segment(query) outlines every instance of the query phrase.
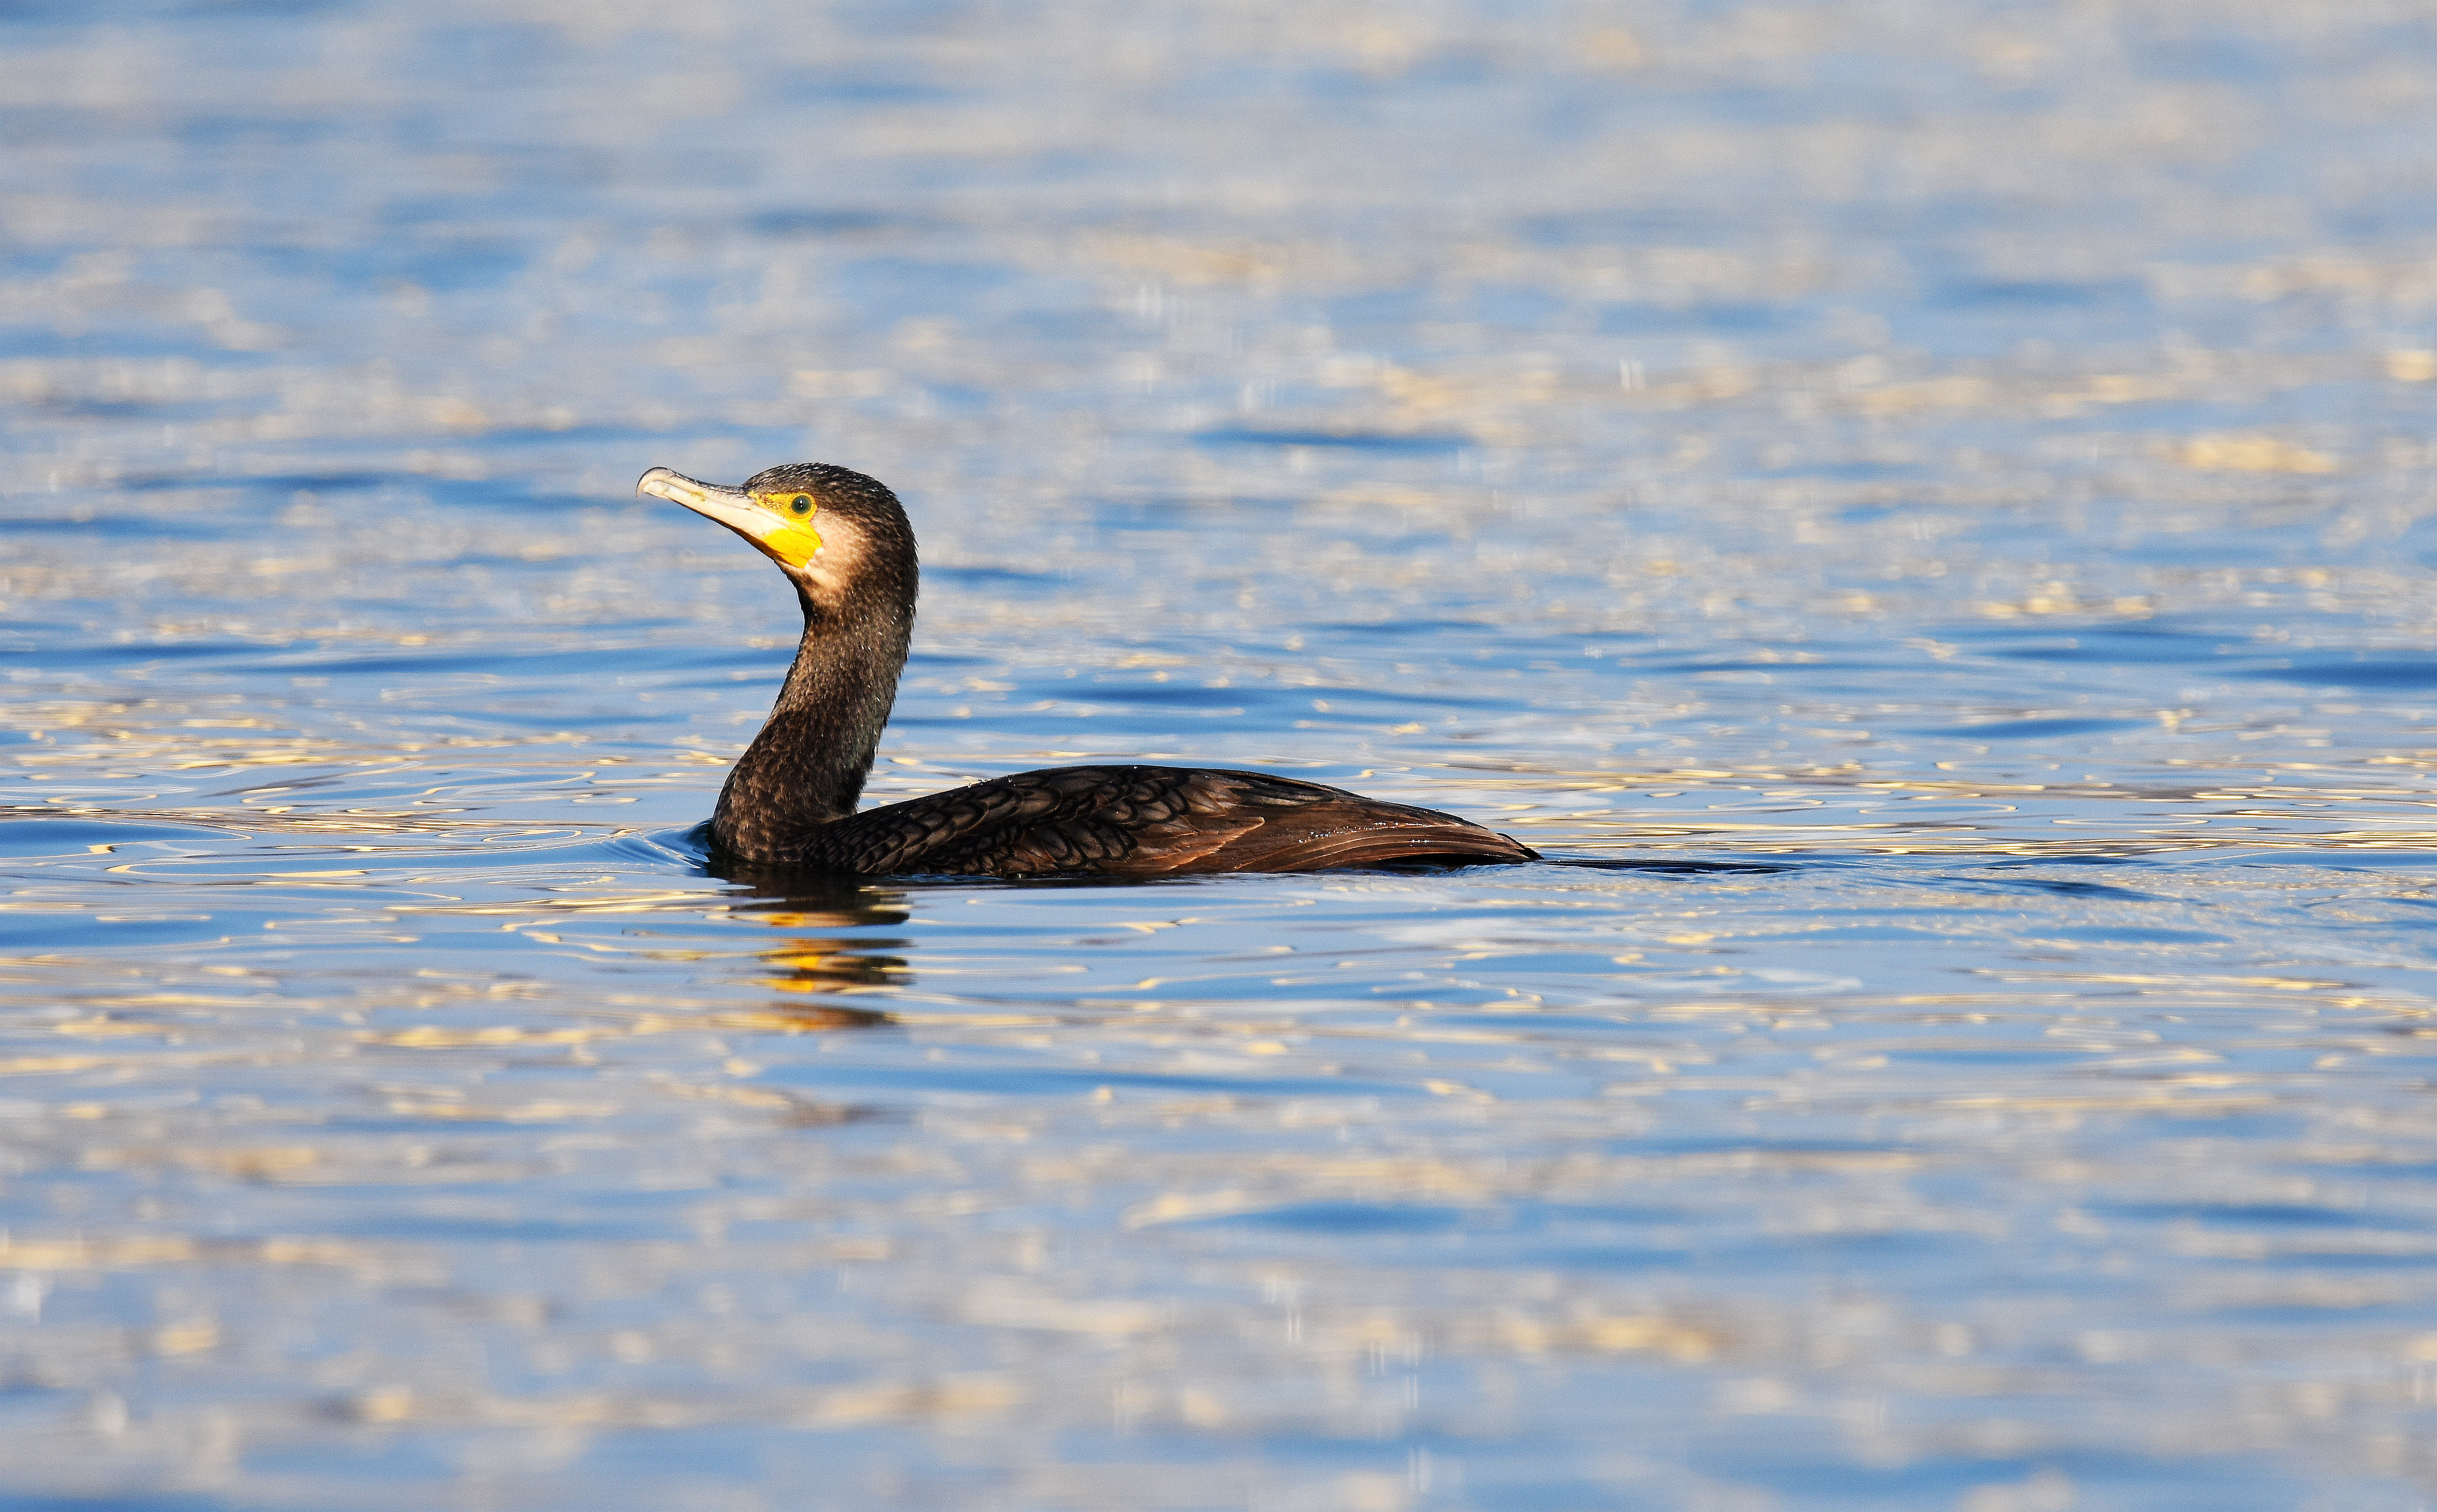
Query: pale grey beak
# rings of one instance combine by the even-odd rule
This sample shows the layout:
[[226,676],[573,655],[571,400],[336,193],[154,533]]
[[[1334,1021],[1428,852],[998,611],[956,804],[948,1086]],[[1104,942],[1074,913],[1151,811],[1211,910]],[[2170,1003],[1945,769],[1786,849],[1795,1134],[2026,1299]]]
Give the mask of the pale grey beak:
[[653,467],[638,482],[638,493],[658,496],[677,503],[758,541],[778,522],[755,505],[749,495],[738,490],[700,481],[665,467]]

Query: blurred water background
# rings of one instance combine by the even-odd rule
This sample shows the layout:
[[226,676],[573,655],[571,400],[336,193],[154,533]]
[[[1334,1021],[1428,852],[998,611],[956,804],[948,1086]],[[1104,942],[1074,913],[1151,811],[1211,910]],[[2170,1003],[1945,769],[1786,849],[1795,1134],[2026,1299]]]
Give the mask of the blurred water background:
[[[0,1508],[958,1508],[2418,1509],[2437,1497],[2437,9],[2424,0],[1609,0],[1247,3],[16,0],[0,8]],[[654,463],[725,481],[799,458],[871,471],[905,495],[926,557],[922,620],[874,797],[1083,756],[1259,766],[1464,812],[1529,840],[1551,863],[1436,877],[1238,878],[1154,885],[740,887],[707,875],[690,831],[766,707],[797,630],[783,582],[726,531],[630,489]]]

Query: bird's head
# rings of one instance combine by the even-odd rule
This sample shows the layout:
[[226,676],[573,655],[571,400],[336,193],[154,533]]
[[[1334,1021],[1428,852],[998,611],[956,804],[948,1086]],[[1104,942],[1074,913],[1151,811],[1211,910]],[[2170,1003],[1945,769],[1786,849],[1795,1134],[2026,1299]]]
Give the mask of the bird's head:
[[637,491],[675,501],[732,530],[776,562],[813,604],[834,609],[873,596],[901,597],[911,611],[916,553],[910,526],[895,495],[878,480],[842,467],[817,463],[789,463],[758,473],[738,489],[704,482],[658,466],[640,478]]

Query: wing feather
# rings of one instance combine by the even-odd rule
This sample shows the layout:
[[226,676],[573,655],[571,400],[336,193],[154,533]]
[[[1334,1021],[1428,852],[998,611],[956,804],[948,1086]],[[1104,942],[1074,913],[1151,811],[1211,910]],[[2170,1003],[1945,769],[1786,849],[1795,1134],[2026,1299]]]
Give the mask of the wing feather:
[[1511,839],[1445,813],[1370,800],[1338,789],[1257,773],[1154,767],[1074,767],[1024,773],[865,811],[806,835],[788,861],[798,866],[865,876],[928,874],[1023,877],[1078,874],[1144,877],[1237,871],[1295,872],[1410,862],[1522,861],[1537,855]]

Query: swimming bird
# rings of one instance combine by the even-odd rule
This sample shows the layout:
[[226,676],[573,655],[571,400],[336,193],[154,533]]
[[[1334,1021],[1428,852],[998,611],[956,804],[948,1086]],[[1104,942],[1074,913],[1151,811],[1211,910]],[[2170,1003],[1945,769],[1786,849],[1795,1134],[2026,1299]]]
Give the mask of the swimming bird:
[[836,465],[796,462],[761,471],[739,488],[719,487],[656,466],[640,478],[638,492],[675,501],[732,530],[775,562],[797,590],[805,624],[798,652],[763,727],[730,772],[710,822],[715,852],[751,865],[867,877],[924,875],[1160,877],[1227,872],[1286,873],[1415,864],[1447,865],[1537,860],[1536,853],[1509,838],[1446,813],[1374,800],[1342,790],[1254,772],[1134,765],[1068,766],[1017,773],[858,812],[857,808],[909,651],[919,581],[915,535],[898,498],[879,480]]

